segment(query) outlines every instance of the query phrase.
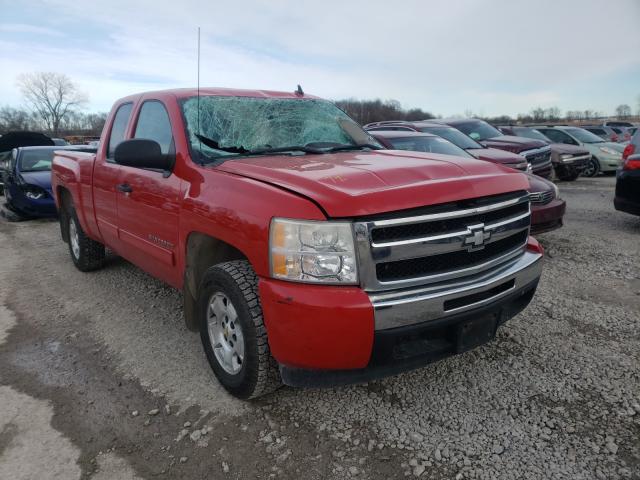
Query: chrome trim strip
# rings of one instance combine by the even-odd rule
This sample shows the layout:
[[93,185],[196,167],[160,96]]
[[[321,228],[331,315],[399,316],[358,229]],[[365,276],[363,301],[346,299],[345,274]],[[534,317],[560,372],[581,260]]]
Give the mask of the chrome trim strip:
[[523,196],[518,198],[479,207],[471,209],[459,210],[434,214],[429,214],[412,217],[405,217],[401,218],[375,221],[369,222],[375,227],[381,227],[386,226],[407,224],[427,222],[435,220],[455,218],[472,215],[479,213],[483,213],[503,208],[528,201],[528,195]]
[[[383,248],[408,245],[420,243],[436,242],[440,240],[464,236],[471,234],[471,231],[468,227],[464,230],[445,234],[422,237],[406,240],[402,240],[380,243],[371,242],[372,248]],[[501,226],[507,225],[529,217],[531,213],[527,212],[518,216],[509,218],[505,220],[484,226],[484,230],[494,230]],[[423,256],[421,255],[414,255],[414,257]]]
[[[516,260],[491,271],[471,278],[407,290],[384,292],[369,295],[370,300],[374,307],[375,325],[376,331],[427,322],[469,310],[495,301],[507,295],[514,290],[526,286],[540,277],[542,268],[542,255],[528,251]],[[514,279],[514,286],[489,298],[451,309],[445,310],[444,305],[446,301],[484,292]]]
[[586,154],[588,155],[577,156],[566,158],[562,158],[561,156],[561,161],[564,163],[570,163],[581,160],[587,160],[591,158],[591,154]]
[[526,157],[529,155],[536,155],[542,153],[546,153],[551,151],[551,147],[548,145],[541,147],[538,148],[522,151],[518,154]]

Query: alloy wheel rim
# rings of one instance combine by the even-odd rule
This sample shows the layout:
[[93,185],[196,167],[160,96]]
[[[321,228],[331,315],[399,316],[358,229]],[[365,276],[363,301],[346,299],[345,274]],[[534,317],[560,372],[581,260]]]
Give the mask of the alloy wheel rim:
[[80,254],[80,249],[78,233],[75,221],[72,217],[69,224],[69,233],[72,250],[72,252],[75,258],[78,259]]
[[585,176],[591,177],[592,176],[595,174],[595,162],[592,158],[587,165],[587,166],[584,172]]
[[221,292],[216,292],[210,297],[207,309],[207,322],[208,334],[215,358],[225,372],[232,375],[236,375],[242,368],[244,361],[245,349],[243,332],[240,324],[238,321],[238,315],[234,305],[226,295]]

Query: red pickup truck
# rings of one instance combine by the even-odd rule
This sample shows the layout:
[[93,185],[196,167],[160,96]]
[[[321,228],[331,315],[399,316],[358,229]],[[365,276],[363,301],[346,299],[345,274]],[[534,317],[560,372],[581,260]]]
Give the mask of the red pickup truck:
[[330,102],[298,92],[291,93],[218,89],[187,89],[138,94],[117,101],[106,122],[97,154],[59,151],[53,161],[52,186],[60,216],[61,232],[76,267],[83,271],[98,269],[105,261],[105,247],[183,292],[186,326],[199,331],[208,360],[221,384],[236,397],[249,398],[268,393],[283,383],[296,386],[348,384],[397,373],[476,347],[494,337],[497,327],[526,307],[534,294],[541,273],[542,249],[529,235],[530,211],[527,177],[510,169],[475,159],[384,150],[350,118]]

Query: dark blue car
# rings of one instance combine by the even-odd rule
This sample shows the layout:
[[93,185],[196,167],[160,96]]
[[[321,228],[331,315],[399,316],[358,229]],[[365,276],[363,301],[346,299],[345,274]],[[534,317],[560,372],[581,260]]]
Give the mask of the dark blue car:
[[74,147],[54,146],[38,146],[36,147],[22,147],[13,149],[10,156],[4,160],[3,169],[4,190],[7,208],[19,215],[29,217],[45,217],[56,216],[57,212],[51,190],[51,167],[54,151],[68,149],[94,151],[90,149]]

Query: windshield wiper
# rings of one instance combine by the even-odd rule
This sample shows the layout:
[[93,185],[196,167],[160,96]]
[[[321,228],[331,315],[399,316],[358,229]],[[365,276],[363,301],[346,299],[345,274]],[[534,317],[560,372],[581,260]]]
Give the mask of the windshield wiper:
[[198,139],[208,147],[213,149],[222,151],[230,153],[235,153],[242,154],[250,151],[242,147],[221,147],[218,142],[214,140],[199,134],[194,134]]
[[348,145],[344,145],[340,145],[328,148],[329,149],[322,149],[322,152],[335,152],[342,151],[359,150],[368,149],[375,150],[379,150],[383,148],[373,144],[366,144]]

